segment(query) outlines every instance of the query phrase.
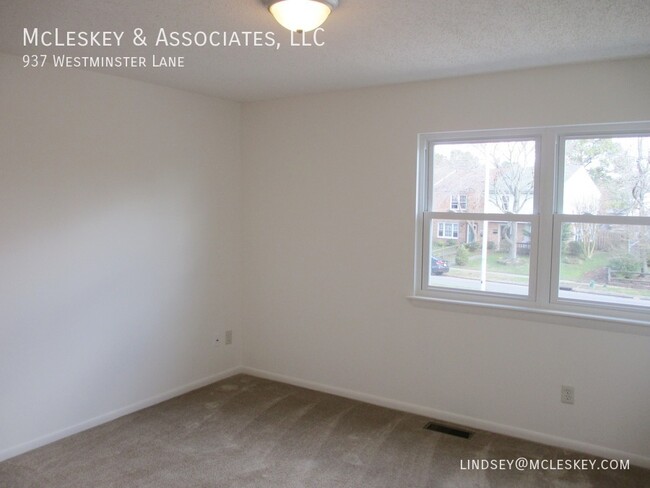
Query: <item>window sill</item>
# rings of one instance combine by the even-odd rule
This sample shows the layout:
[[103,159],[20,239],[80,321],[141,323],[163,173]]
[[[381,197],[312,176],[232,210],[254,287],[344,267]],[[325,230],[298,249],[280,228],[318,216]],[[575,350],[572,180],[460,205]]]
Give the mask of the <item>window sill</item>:
[[650,320],[640,320],[628,318],[611,317],[571,311],[536,308],[523,306],[487,303],[413,295],[406,297],[414,306],[456,312],[484,315],[512,319],[524,320],[600,330],[622,333],[650,336]]

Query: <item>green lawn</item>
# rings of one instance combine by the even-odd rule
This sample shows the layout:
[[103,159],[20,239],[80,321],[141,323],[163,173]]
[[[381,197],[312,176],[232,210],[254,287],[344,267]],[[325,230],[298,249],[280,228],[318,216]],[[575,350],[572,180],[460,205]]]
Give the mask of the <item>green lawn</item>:
[[[606,268],[610,257],[607,253],[601,252],[596,252],[590,260],[581,260],[574,263],[561,263],[560,275],[562,280],[580,282],[588,282],[592,280],[593,273]],[[529,271],[529,256],[518,256],[518,264],[509,264],[502,262],[509,256],[505,253],[489,252],[487,259],[487,268],[489,272],[513,274],[518,275],[528,275]],[[468,264],[459,268],[452,260],[451,265],[458,268],[469,270],[480,270],[481,266],[481,252],[470,253]]]
[[[510,264],[506,264],[500,261],[507,258],[507,254],[488,251],[487,262],[487,275],[488,281],[521,284],[527,284],[529,272],[529,257],[527,256],[521,258],[519,263],[515,265]],[[463,266],[456,265],[453,257],[449,259],[450,267],[449,275],[464,278],[480,280],[481,260],[481,252],[477,251],[469,254],[468,264]]]
[[[568,282],[577,289],[599,293],[627,296],[650,297],[650,290],[605,284],[604,279],[606,275],[605,269],[608,265],[611,255],[605,252],[597,252],[588,260],[576,260],[572,263],[562,262],[560,266],[560,282]],[[518,256],[518,264],[508,264],[503,262],[509,255],[492,251],[487,256],[487,276],[489,281],[524,284],[528,282],[529,268],[529,256]],[[481,266],[481,251],[469,254],[468,264],[464,266],[456,265],[453,257],[449,258],[450,268],[449,275],[469,279],[479,279]]]
[[591,281],[592,277],[588,276],[589,274],[607,267],[609,260],[611,256],[604,252],[596,252],[590,260],[582,260],[576,263],[569,264],[562,262],[560,266],[560,279],[562,280],[580,282],[587,282]]
[[[493,272],[523,275],[528,275],[529,271],[529,256],[522,256],[518,258],[518,264],[506,264],[500,261],[507,259],[508,254],[504,253],[498,253],[493,251],[488,253],[487,260],[487,270]],[[472,269],[481,270],[481,253],[479,252],[470,254],[468,265],[461,267],[467,269]]]

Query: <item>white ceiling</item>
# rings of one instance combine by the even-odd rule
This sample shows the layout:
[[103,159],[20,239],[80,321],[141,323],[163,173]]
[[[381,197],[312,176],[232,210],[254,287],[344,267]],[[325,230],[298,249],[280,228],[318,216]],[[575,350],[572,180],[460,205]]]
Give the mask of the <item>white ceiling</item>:
[[[118,49],[106,48],[39,48],[30,51],[48,54],[117,55],[153,54],[186,56],[186,67],[182,69],[110,69],[111,73],[225,98],[247,101],[343,89],[565,63],[650,55],[650,0],[344,0],[324,25],[326,47],[289,47],[289,33],[276,23],[259,0],[0,0],[0,51],[20,55],[31,52],[22,46],[22,27],[70,30],[125,30],[125,40],[135,27],[142,27],[150,39],[148,48],[122,47]],[[282,45],[279,50],[251,47],[164,49],[152,47],[151,41],[160,27],[183,31],[274,31]]]

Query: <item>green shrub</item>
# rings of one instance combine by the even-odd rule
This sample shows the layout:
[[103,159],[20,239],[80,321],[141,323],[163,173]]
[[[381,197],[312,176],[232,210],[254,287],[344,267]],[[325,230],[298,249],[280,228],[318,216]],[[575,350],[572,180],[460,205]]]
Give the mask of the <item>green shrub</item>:
[[583,263],[584,261],[580,257],[566,255],[562,257],[562,262],[565,264],[575,265],[579,265]]
[[623,277],[628,279],[633,277],[633,275],[641,272],[641,262],[637,257],[627,254],[610,259],[609,266],[613,271],[617,271],[621,273]]
[[473,241],[473,242],[466,244],[465,246],[469,252],[477,252],[481,247],[481,243],[477,241]]
[[583,254],[583,249],[581,245],[578,241],[570,241],[566,243],[566,254],[573,257],[581,257]]
[[469,258],[469,252],[465,246],[461,244],[458,248],[456,255],[455,260],[456,265],[460,266],[464,266],[468,264]]
[[564,223],[563,225],[562,223],[562,231],[561,236],[563,248],[566,249],[567,244],[571,241],[572,241],[574,237],[574,233],[572,229],[572,225],[568,223]]
[[496,246],[495,242],[491,241],[488,241],[487,245],[487,249],[491,251],[495,249],[496,247]]

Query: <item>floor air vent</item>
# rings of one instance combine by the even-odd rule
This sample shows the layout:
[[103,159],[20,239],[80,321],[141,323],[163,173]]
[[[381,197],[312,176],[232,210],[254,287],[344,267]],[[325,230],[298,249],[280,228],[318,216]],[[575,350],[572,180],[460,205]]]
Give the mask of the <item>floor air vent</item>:
[[448,426],[435,422],[428,422],[424,427],[424,429],[428,430],[442,433],[466,439],[472,438],[473,433],[468,431]]

